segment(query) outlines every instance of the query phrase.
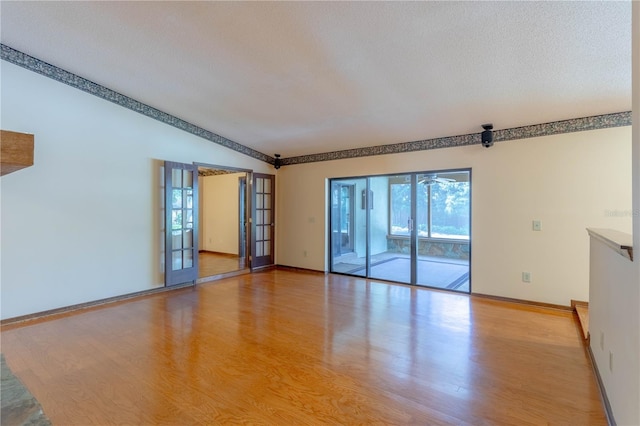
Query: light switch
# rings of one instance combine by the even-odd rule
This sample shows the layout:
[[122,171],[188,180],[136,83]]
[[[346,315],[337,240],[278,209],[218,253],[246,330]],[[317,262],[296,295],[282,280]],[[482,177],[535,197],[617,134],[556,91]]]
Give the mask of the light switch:
[[541,221],[537,220],[534,220],[532,223],[532,227],[533,231],[541,231],[542,229]]

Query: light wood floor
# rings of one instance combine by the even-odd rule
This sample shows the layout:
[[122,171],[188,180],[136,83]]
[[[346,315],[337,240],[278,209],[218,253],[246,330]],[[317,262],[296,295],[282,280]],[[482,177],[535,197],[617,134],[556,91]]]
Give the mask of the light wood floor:
[[313,425],[317,424],[524,425],[557,424],[580,425],[605,425],[606,421],[590,364],[582,344],[579,327],[572,313],[344,276],[274,270],[228,278],[220,281],[97,308],[23,326],[7,326],[1,331],[2,348],[9,366],[35,396],[54,425],[165,424],[170,425],[211,424]]
[[215,276],[235,271],[243,270],[247,268],[245,258],[241,258],[237,255],[209,252],[200,252],[198,262],[199,273],[197,277],[201,278]]

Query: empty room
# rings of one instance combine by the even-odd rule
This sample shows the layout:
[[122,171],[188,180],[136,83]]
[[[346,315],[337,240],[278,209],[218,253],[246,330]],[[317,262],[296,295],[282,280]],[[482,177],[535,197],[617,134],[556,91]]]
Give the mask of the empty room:
[[640,2],[216,2],[30,2],[0,1],[0,168],[0,316],[2,425],[374,424],[447,425],[640,425],[640,64]]

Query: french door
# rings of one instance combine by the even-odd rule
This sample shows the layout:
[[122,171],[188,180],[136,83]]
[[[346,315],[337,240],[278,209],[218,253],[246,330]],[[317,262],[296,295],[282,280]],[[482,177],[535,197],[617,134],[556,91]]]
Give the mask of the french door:
[[[332,179],[330,183],[331,192],[330,197],[330,271],[339,273],[465,292],[470,292],[470,229],[471,173],[469,169],[430,172],[417,172],[389,175]],[[362,195],[346,227],[345,212],[349,211],[346,207],[350,191]],[[347,240],[353,240],[353,250],[343,250]]]
[[[190,282],[195,282],[198,278],[198,220],[198,166],[167,161],[164,165],[164,190],[165,204],[164,227],[165,232],[164,247],[165,285],[170,286]],[[251,194],[250,237],[249,251],[245,249],[241,236],[240,253],[248,251],[251,268],[257,268],[274,264],[275,218],[275,176],[265,174],[253,173]],[[241,203],[239,215],[239,234],[245,233],[244,200],[245,182],[241,179],[240,184]]]
[[253,173],[252,196],[253,203],[252,208],[252,243],[251,266],[252,269],[266,266],[274,264],[275,256],[274,244],[275,230],[275,176],[266,174]]
[[198,278],[198,169],[195,165],[170,162],[166,161],[164,167],[165,207],[165,285],[170,286],[193,281]]

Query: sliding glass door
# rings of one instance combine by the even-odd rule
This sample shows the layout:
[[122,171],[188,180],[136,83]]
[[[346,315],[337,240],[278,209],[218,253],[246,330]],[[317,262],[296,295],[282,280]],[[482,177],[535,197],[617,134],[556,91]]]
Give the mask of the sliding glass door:
[[424,201],[417,204],[418,236],[417,265],[416,271],[417,275],[415,284],[466,292],[470,291],[470,270],[469,266],[470,254],[470,172],[466,170],[450,172],[418,174],[418,197]]
[[[374,278],[412,284],[412,248],[413,220],[412,209],[414,197],[412,187],[412,175],[406,174],[404,175],[382,176],[370,177],[369,182],[374,202],[370,211],[370,224],[369,228],[370,242],[370,278]],[[399,238],[395,239],[388,238],[393,234]]]
[[337,272],[360,276],[366,276],[366,267],[367,247],[366,234],[368,218],[364,207],[366,203],[367,179],[334,179],[331,184],[330,204],[331,208],[331,270]]
[[[372,278],[466,292],[470,292],[470,207],[471,193],[470,170],[425,172],[331,180],[331,272],[362,276]],[[360,199],[354,204],[354,198]]]

